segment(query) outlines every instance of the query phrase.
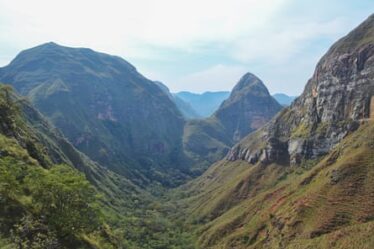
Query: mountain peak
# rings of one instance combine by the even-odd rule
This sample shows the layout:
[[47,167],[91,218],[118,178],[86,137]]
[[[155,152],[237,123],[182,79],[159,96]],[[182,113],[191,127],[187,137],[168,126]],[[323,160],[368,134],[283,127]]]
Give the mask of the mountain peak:
[[260,127],[273,117],[278,111],[282,109],[281,105],[270,95],[268,90],[262,81],[258,77],[251,73],[246,73],[239,81],[233,89],[229,98],[223,102],[214,115],[221,121],[229,132],[233,137],[233,141],[237,142],[246,135]]
[[[52,79],[61,78],[70,82],[76,82],[76,76],[79,75],[81,80],[88,77],[92,77],[104,79],[112,78],[115,75],[127,76],[131,74],[136,75],[136,77],[143,77],[136,72],[136,68],[121,57],[111,55],[104,53],[98,52],[88,48],[84,48],[63,46],[53,42],[48,42],[32,48],[21,51],[9,65],[2,69],[8,73],[2,76],[9,81],[18,72],[33,72],[38,69],[38,80],[35,82],[50,82]],[[29,90],[25,85],[20,83],[20,93],[23,94]]]
[[249,72],[247,72],[239,81],[235,86],[232,91],[231,95],[232,97],[238,94],[241,94],[239,95],[250,93],[254,95],[262,95],[262,96],[266,95],[270,95],[268,90],[262,81],[255,75]]
[[61,47],[62,46],[52,41],[48,42],[45,43],[40,45],[41,46],[47,47],[45,46],[52,47],[57,47],[57,46]]

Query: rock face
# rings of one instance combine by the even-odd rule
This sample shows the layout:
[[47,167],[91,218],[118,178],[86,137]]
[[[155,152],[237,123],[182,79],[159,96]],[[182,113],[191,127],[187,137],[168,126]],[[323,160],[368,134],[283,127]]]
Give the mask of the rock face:
[[294,101],[290,107],[284,110],[267,125],[254,134],[247,137],[233,148],[228,155],[229,160],[243,159],[253,163],[259,161],[266,163],[277,161],[288,161],[292,164],[298,164],[304,160],[315,159],[325,154],[348,134],[358,128],[360,122],[369,118],[371,100],[374,93],[374,14],[362,24],[346,36],[333,45],[327,53],[319,62],[312,77],[308,82],[302,95]]
[[28,97],[39,110],[52,121],[75,146],[94,160],[112,169],[118,173],[123,174],[142,184],[151,180],[160,181],[166,184],[173,184],[175,179],[183,179],[185,170],[182,150],[182,136],[184,121],[182,116],[174,104],[160,87],[137,72],[136,68],[124,60],[118,57],[96,52],[90,49],[65,47],[52,43],[48,43],[22,52],[7,66],[0,69],[0,80],[5,83],[13,85],[19,93]]
[[214,115],[223,125],[228,133],[232,138],[233,142],[237,142],[242,138],[251,132],[261,127],[283,108],[280,105],[269,93],[266,87],[261,80],[251,73],[248,73],[244,75],[233,89],[228,99],[224,101]]

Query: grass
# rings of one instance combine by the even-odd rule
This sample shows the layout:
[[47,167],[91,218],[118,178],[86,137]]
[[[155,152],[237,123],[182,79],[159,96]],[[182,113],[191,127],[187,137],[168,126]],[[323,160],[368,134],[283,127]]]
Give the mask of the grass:
[[[190,217],[188,221],[193,224],[193,229],[199,237],[199,245],[204,248],[299,248],[300,243],[306,246],[301,248],[348,248],[349,243],[359,246],[355,248],[369,248],[374,243],[372,239],[363,239],[373,226],[374,208],[374,156],[372,152],[374,147],[374,123],[368,123],[363,125],[355,132],[346,138],[326,156],[318,160],[304,162],[304,167],[271,165],[265,167],[260,165],[251,165],[242,161],[227,162],[223,161],[216,164],[205,173],[181,190],[185,194],[185,198],[181,203]],[[358,233],[356,238],[348,238],[339,234],[354,234]],[[335,238],[335,244],[331,246],[330,238]]]
[[307,138],[309,135],[311,131],[311,128],[307,125],[304,123],[302,123],[294,129],[292,130],[291,135],[291,139],[294,138]]

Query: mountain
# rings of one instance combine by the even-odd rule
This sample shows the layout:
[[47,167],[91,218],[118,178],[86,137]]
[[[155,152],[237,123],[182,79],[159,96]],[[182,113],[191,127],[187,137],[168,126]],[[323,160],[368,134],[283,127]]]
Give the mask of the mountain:
[[147,185],[153,182],[160,182],[166,185],[174,185],[184,181],[188,176],[188,168],[185,164],[182,148],[182,137],[184,122],[183,117],[173,102],[157,84],[138,73],[135,67],[119,57],[96,52],[90,49],[64,47],[51,42],[22,52],[7,66],[0,69],[0,80],[11,85],[21,94],[29,98],[32,102],[56,127],[60,129],[73,145],[92,159],[122,175],[129,177],[139,185]]
[[230,94],[231,93],[227,91],[209,92],[205,92],[201,94],[193,93],[185,91],[180,92],[176,93],[173,95],[176,96],[191,106],[200,117],[208,117],[212,115],[219,107],[224,100],[227,99]]
[[199,237],[199,245],[204,248],[372,248],[374,241],[370,234],[374,227],[374,177],[374,156],[373,152],[374,128],[373,102],[374,96],[374,14],[354,30],[334,44],[318,63],[312,78],[308,81],[302,94],[289,107],[284,109],[263,127],[248,135],[233,147],[225,159],[215,163],[201,176],[179,189],[182,198],[180,205],[189,216],[186,223],[194,228]]
[[167,86],[160,82],[155,81],[155,82],[169,97],[175,104],[186,120],[187,119],[193,119],[200,118],[200,117],[190,104],[186,102],[175,94],[172,94]]
[[[163,205],[147,192],[133,184],[129,179],[113,172],[93,161],[77,150],[64,138],[59,130],[52,125],[26,100],[15,95],[10,86],[0,85],[0,223],[0,248],[57,248],[61,249],[76,248],[88,249],[131,248],[189,248],[190,238],[166,216]],[[174,206],[169,204],[167,208],[168,212],[174,212]]]
[[259,128],[272,118],[276,113],[282,109],[281,105],[270,95],[266,87],[261,80],[251,73],[246,73],[239,81],[233,89],[228,99],[223,102],[219,108],[211,117],[201,120],[192,120],[186,123],[184,131],[184,147],[187,154],[197,162],[197,168],[205,168],[214,162],[221,159],[228,151],[231,146],[245,136]]
[[235,143],[249,133],[261,127],[277,113],[282,108],[273,97],[271,97],[266,87],[262,81],[254,75],[250,73],[246,73],[240,80],[233,89],[228,99],[224,101],[214,115],[223,125]]
[[277,93],[272,95],[274,99],[276,99],[278,102],[279,103],[283,106],[287,106],[291,105],[292,101],[297,97],[293,96],[289,96],[285,94],[281,93]]

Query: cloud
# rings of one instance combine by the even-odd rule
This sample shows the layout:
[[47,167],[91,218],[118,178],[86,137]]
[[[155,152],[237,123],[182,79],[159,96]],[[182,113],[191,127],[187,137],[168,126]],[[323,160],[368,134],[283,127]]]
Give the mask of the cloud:
[[226,91],[233,88],[242,75],[243,75],[249,70],[243,66],[234,66],[218,64],[204,70],[190,74],[189,74],[178,79],[173,83],[171,83],[171,88],[175,91],[179,91],[184,90],[179,87],[182,86],[186,87],[192,91],[197,92],[203,92],[208,90],[211,91]]
[[313,43],[321,39],[332,39],[334,38],[345,30],[346,24],[342,19],[334,19],[324,22],[299,22],[293,23],[283,26],[267,26],[270,28],[257,31],[259,32],[254,32],[233,42],[230,53],[232,57],[242,62],[257,61],[267,61],[271,64],[276,63],[283,63],[295,56],[297,56]]
[[373,0],[354,1],[350,0],[210,0],[108,0],[104,1],[78,0],[53,1],[48,0],[0,0],[0,66],[8,63],[19,51],[51,40],[66,46],[90,47],[95,50],[122,56],[137,67],[141,73],[153,79],[164,81],[173,91],[184,90],[198,91],[215,90],[230,90],[243,73],[250,71],[262,78],[271,91],[281,91],[292,94],[298,94],[311,74],[318,59],[334,41],[349,31],[371,13],[374,6]]
[[139,0],[135,1],[129,0],[120,1],[114,0],[103,1],[73,0],[58,1],[42,0],[0,0],[0,14],[3,18],[0,26],[1,38],[11,42],[15,41],[32,44],[53,40],[67,45],[80,46],[88,46],[114,53],[125,52],[130,56],[135,56],[145,57],[148,51],[150,57],[159,55],[143,48],[150,46],[155,46],[193,50],[204,44],[219,41],[223,42],[235,40],[242,33],[260,25],[287,0],[238,0],[234,1],[220,0],[191,0],[187,1],[165,0]]

